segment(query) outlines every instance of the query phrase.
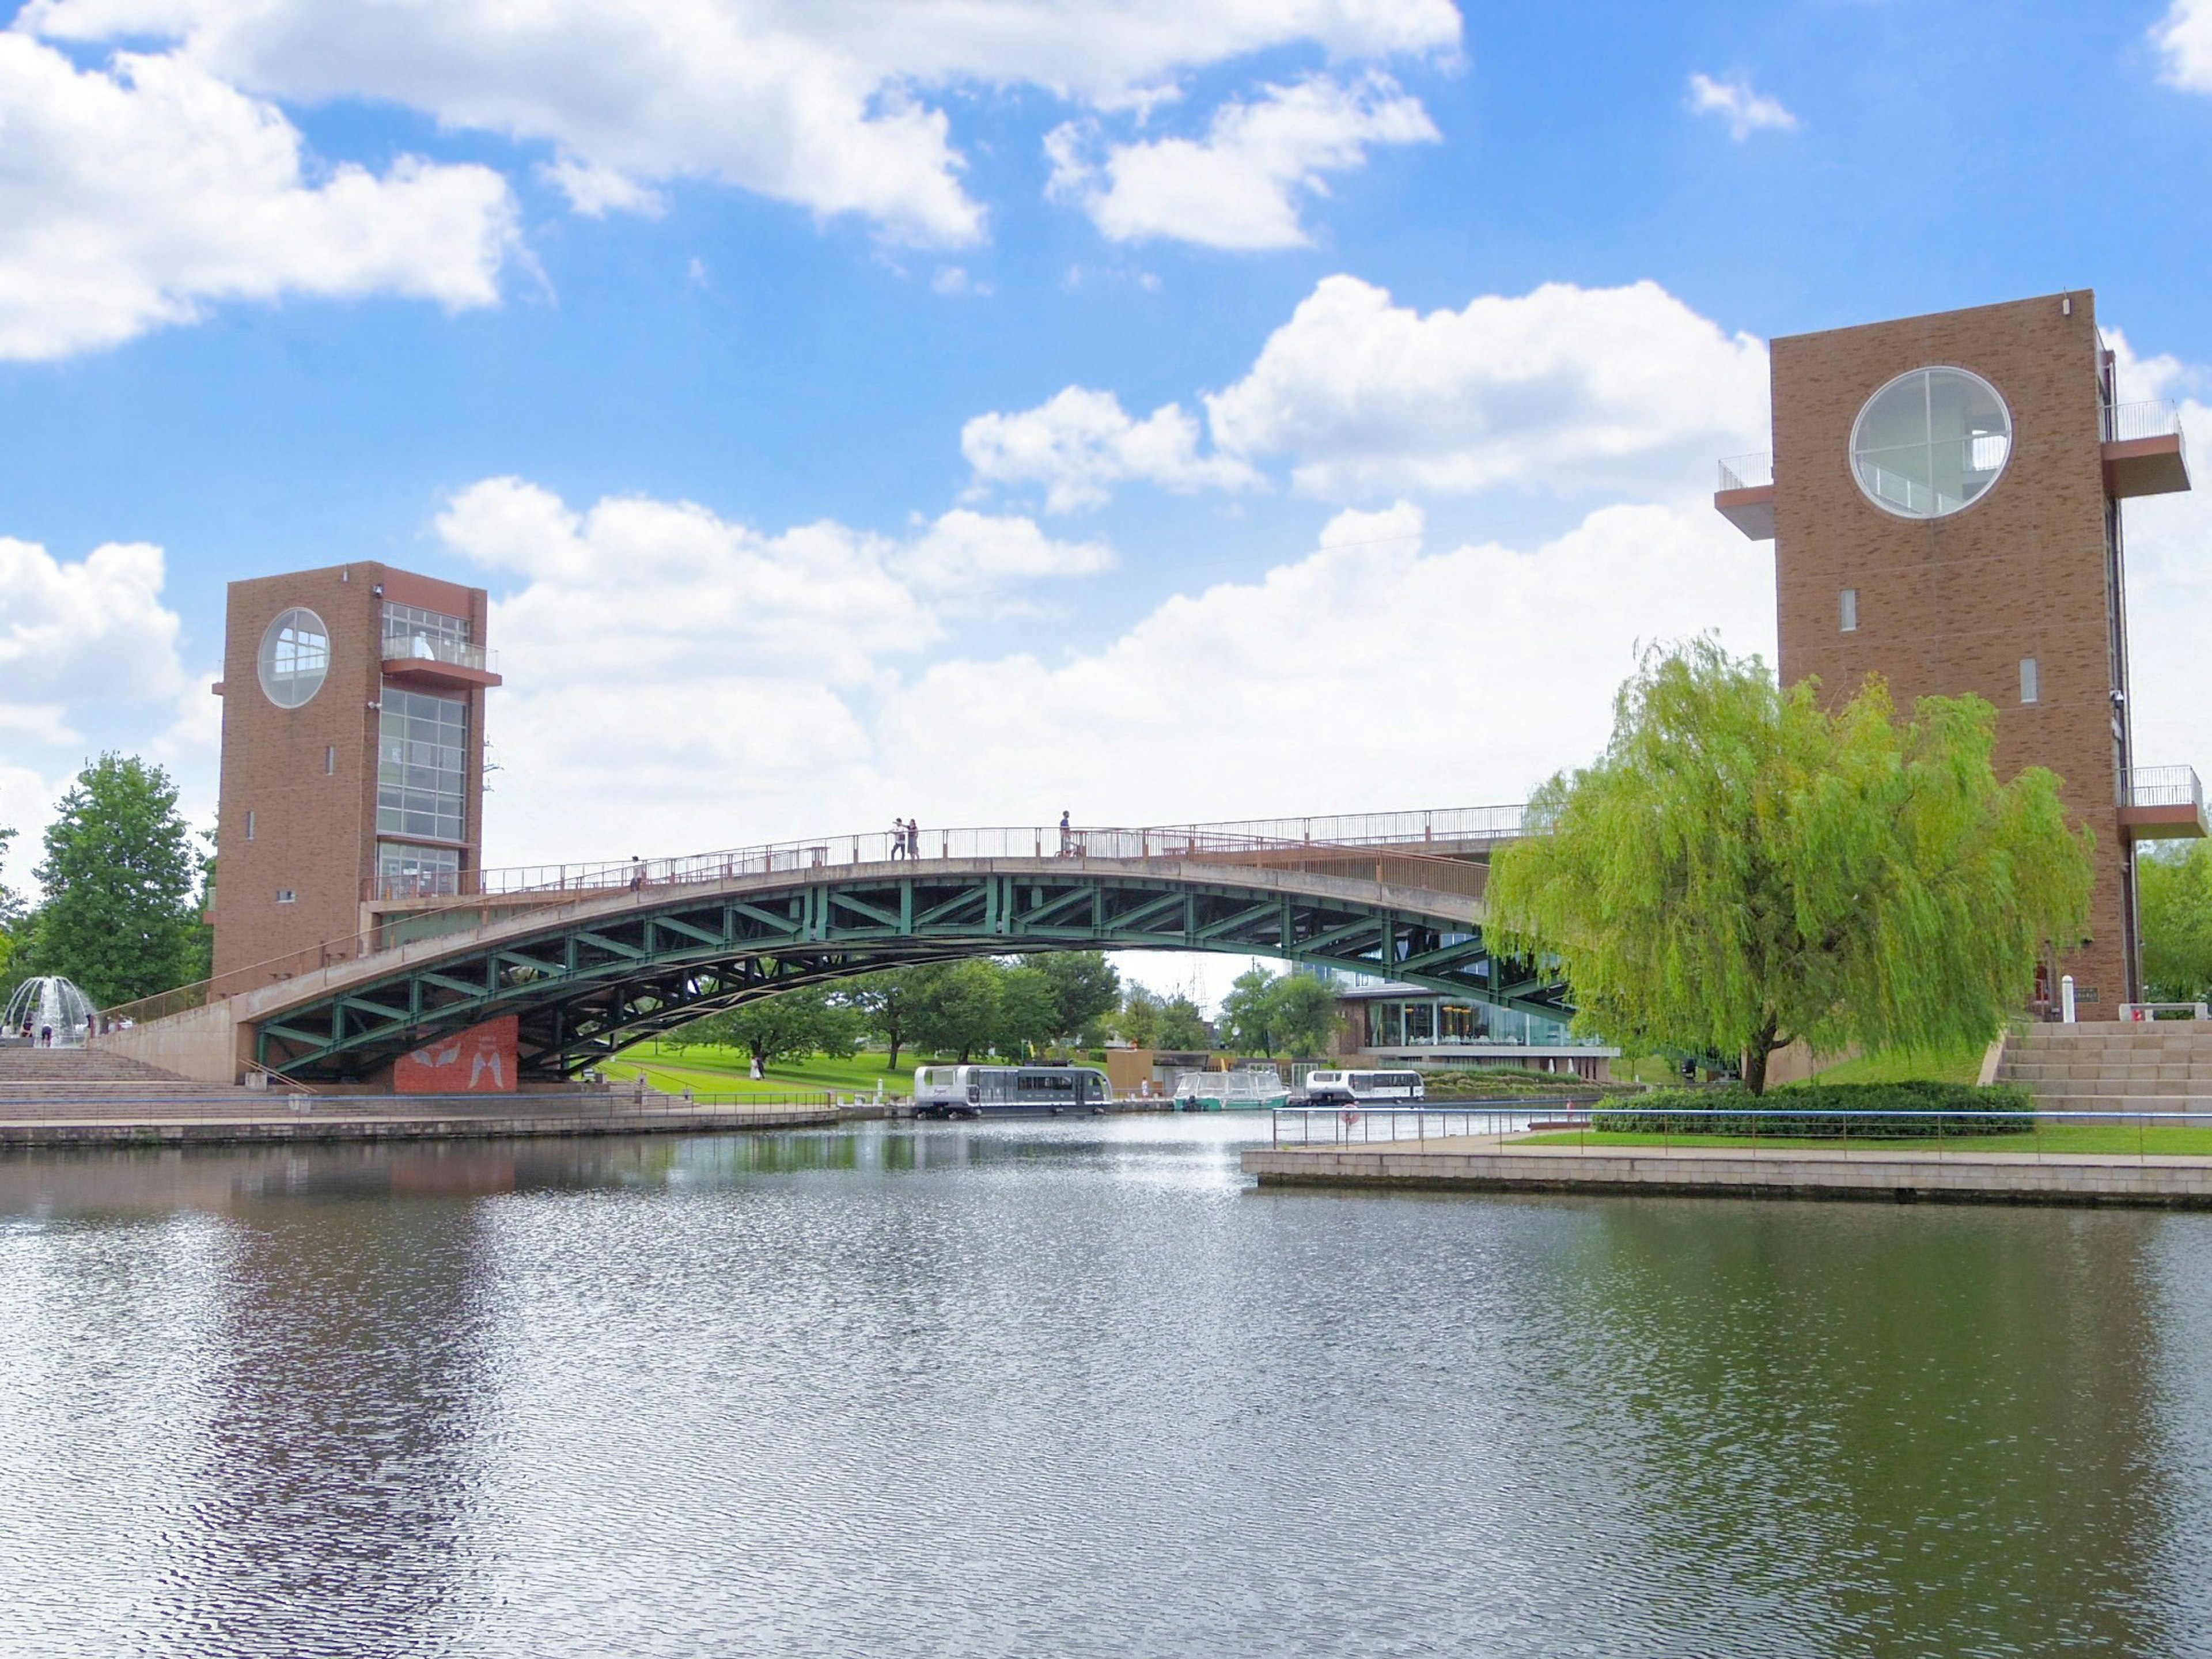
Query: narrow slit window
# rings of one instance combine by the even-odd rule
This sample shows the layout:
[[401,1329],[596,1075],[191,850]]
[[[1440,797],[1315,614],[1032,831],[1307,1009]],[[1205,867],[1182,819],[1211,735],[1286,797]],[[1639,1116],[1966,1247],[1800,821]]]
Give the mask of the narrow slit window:
[[326,745],[325,758],[325,775],[334,775],[336,769],[336,753],[335,745]]
[[1858,626],[1858,596],[1856,587],[1846,587],[1840,590],[1838,608],[1839,632],[1856,632]]
[[2037,659],[2032,656],[2021,659],[2020,664],[2020,701],[2023,705],[2038,703],[2039,700],[2039,672]]
[[292,889],[283,889],[277,890],[276,902],[280,904],[290,904],[296,902],[296,890]]
[[246,815],[246,840],[250,842],[255,840],[256,828],[255,812],[249,809]]

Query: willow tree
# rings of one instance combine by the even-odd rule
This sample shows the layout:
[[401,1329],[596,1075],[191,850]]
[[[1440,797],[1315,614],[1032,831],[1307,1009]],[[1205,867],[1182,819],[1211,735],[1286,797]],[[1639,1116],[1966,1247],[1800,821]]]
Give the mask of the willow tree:
[[1977,697],[1923,699],[1902,722],[1878,677],[1838,710],[1825,710],[1811,682],[1782,691],[1759,659],[1737,660],[1703,639],[1670,652],[1650,651],[1617,696],[1613,736],[1595,766],[1552,778],[1530,799],[1528,836],[1496,856],[1486,894],[1490,939],[1501,951],[1556,959],[1574,992],[1579,1024],[1620,1042],[1741,1055],[1746,1084],[1763,1093],[1769,1055],[1800,1037],[1819,1052],[1952,1047],[1986,1040],[2031,995],[2035,964],[2048,947],[2081,939],[2091,886],[2088,832],[2069,830],[2055,774],[2033,767],[2001,786],[1992,767],[1995,710]]

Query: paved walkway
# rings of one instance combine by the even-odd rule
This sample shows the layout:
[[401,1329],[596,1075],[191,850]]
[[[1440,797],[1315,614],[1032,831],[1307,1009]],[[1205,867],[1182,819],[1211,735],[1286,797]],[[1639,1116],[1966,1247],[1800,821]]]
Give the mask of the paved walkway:
[[1937,1147],[1816,1150],[1744,1147],[1635,1147],[1530,1144],[1525,1138],[1486,1134],[1414,1140],[1253,1147],[1243,1153],[1243,1168],[1266,1185],[1314,1185],[1499,1191],[1591,1192],[2212,1208],[2212,1158],[2158,1155],[1946,1152]]

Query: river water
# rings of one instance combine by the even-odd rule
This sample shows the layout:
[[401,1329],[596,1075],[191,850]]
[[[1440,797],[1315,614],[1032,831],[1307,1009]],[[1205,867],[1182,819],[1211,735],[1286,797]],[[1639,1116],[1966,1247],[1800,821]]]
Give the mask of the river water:
[[1971,1655],[2212,1653],[2212,1217],[1923,1206],[1259,1193],[1236,1170],[1252,1120],[1139,1117],[685,1139],[19,1158],[0,1163],[0,1644],[7,1655]]

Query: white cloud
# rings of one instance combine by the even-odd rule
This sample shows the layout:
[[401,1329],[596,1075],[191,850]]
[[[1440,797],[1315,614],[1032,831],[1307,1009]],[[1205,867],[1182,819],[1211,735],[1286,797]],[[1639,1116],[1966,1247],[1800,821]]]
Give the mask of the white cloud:
[[1461,24],[1451,0],[32,0],[17,27],[52,38],[95,41],[168,40],[216,76],[261,94],[308,102],[361,98],[422,110],[444,124],[552,145],[598,210],[623,205],[614,179],[641,188],[683,177],[720,180],[827,215],[855,214],[901,239],[957,246],[982,234],[983,210],[965,193],[945,112],[923,101],[924,93],[959,84],[1031,85],[1103,107],[1143,103],[1186,71],[1271,48],[1316,44],[1343,61],[1453,52]]
[[[699,511],[636,502],[631,520],[574,514],[505,483],[475,504],[479,526],[498,518],[572,538],[493,618],[509,682],[493,703],[491,734],[503,767],[491,805],[493,863],[675,852],[880,826],[898,812],[934,825],[1048,822],[1066,805],[1084,822],[1159,822],[1194,817],[1516,799],[1555,768],[1588,759],[1604,742],[1613,688],[1632,666],[1637,643],[1717,628],[1733,647],[1772,653],[1771,558],[1703,507],[1610,506],[1534,551],[1490,544],[1425,551],[1422,514],[1410,504],[1338,516],[1317,550],[1249,580],[1170,598],[1120,636],[1072,651],[1083,629],[1048,634],[1043,649],[1003,657],[963,650],[933,661],[879,642],[861,665],[844,660],[848,625],[801,605],[799,635],[755,649],[756,629],[712,599],[709,566],[641,550],[637,528]],[[661,619],[616,672],[578,642],[569,605],[587,588],[620,632]],[[1413,654],[1430,665],[1421,696],[1392,699],[1389,720],[1376,720],[1374,663]],[[491,552],[505,538],[461,532],[461,542]],[[574,541],[592,550],[578,575]]]
[[2212,0],[2172,0],[2168,11],[2151,32],[2151,37],[2165,58],[2163,78],[2170,83],[2192,91],[2212,91]]
[[17,33],[0,33],[0,357],[44,358],[114,343],[161,324],[190,319],[206,301],[303,294],[343,297],[389,292],[464,307],[495,302],[499,269],[512,237],[512,203],[503,179],[486,167],[398,161],[382,178],[347,165],[310,184],[297,131],[272,106],[248,99],[195,65],[174,58],[120,53],[109,71],[79,70],[58,52]]
[[[1029,520],[955,509],[902,542],[823,521],[769,536],[694,504],[617,497],[576,512],[550,491],[519,479],[498,477],[460,491],[437,522],[447,546],[476,564],[522,575],[521,588],[494,606],[489,633],[508,684],[495,699],[491,734],[501,767],[495,810],[546,855],[592,856],[586,827],[630,839],[637,819],[602,809],[645,800],[713,840],[706,821],[685,818],[694,802],[731,811],[757,794],[806,799],[817,781],[864,762],[869,742],[856,708],[918,654],[946,638],[947,622],[1046,580],[1089,575],[1112,564],[1106,547],[1053,541]],[[578,799],[574,779],[593,777],[592,799]]]
[[1062,513],[1104,501],[1115,483],[1134,478],[1177,490],[1245,488],[1259,481],[1252,468],[1233,457],[1199,454],[1200,428],[1194,416],[1171,403],[1139,422],[1127,415],[1114,394],[1072,386],[1036,408],[1012,414],[991,413],[974,417],[962,429],[962,449],[980,481],[1015,488],[1042,486],[1049,511]]
[[2205,556],[2212,543],[2212,477],[2207,471],[2212,437],[2212,376],[2168,355],[2139,356],[2121,331],[2106,331],[2115,356],[2121,401],[2170,398],[2178,401],[2195,488],[2188,493],[2130,500],[2123,508],[2126,560],[2132,726],[2140,764],[2186,763],[2212,774],[2212,731],[2203,712],[2212,706],[2212,568]]
[[1712,458],[1765,446],[1768,375],[1765,345],[1747,335],[1729,336],[1651,282],[1604,290],[1549,283],[1522,297],[1488,296],[1423,316],[1357,277],[1328,277],[1269,339],[1245,379],[1205,400],[1218,449],[1250,460],[1288,459],[1299,488],[1328,499],[1352,500],[1407,490],[1463,494],[1499,486],[1679,497],[1707,489]]
[[176,651],[179,619],[161,603],[165,564],[161,549],[143,544],[110,544],[96,549],[80,563],[64,566],[39,545],[0,536],[0,708],[45,708],[82,702],[172,698],[184,681]]
[[1255,100],[1232,100],[1216,111],[1203,140],[1171,137],[1108,146],[1095,124],[1064,125],[1047,137],[1053,196],[1080,204],[1106,236],[1116,242],[1167,237],[1224,249],[1253,250],[1304,246],[1310,240],[1300,218],[1304,198],[1328,194],[1322,175],[1361,167],[1371,146],[1436,142],[1440,136],[1420,104],[1387,76],[1372,72],[1352,82],[1316,74],[1289,86],[1267,86]]
[[541,167],[542,175],[568,198],[573,210],[588,217],[603,217],[611,212],[632,212],[656,219],[665,210],[665,202],[659,192],[611,168],[562,156]]
[[1723,82],[1700,73],[1690,76],[1687,106],[1695,113],[1721,120],[1728,125],[1733,141],[1744,143],[1753,132],[1762,131],[1795,131],[1802,125],[1801,120],[1776,98],[1754,92],[1747,79],[1736,77]]

